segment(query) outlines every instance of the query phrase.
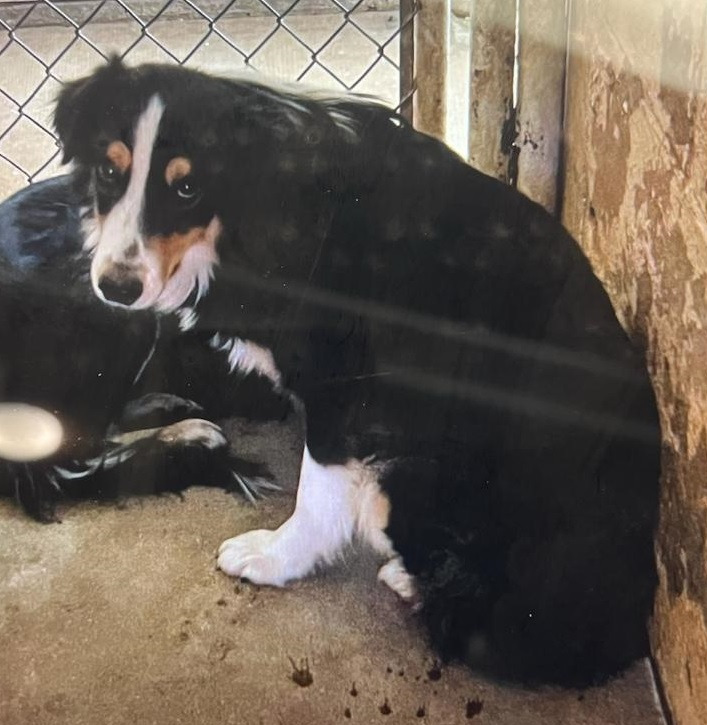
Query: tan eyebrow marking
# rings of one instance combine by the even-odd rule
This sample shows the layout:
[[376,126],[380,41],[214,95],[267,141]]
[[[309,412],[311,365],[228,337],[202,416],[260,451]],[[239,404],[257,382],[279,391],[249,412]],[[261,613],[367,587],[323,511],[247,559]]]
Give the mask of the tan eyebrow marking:
[[123,175],[130,168],[132,161],[132,154],[126,145],[120,141],[113,141],[108,147],[106,151],[106,156],[116,167]]
[[175,157],[169,161],[165,169],[165,179],[168,185],[170,186],[180,179],[184,178],[190,174],[192,170],[192,165],[190,160],[185,157]]

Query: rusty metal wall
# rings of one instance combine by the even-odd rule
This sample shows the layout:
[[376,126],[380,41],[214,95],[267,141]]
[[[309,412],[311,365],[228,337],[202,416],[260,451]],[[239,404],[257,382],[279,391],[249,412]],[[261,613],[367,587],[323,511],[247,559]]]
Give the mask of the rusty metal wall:
[[660,574],[660,587],[652,629],[653,650],[674,721],[681,725],[707,724],[707,183],[707,0],[573,0],[570,23],[570,56],[567,99],[564,222],[580,241],[604,282],[627,329],[648,344],[648,360],[659,403],[664,440],[662,513],[656,548]]

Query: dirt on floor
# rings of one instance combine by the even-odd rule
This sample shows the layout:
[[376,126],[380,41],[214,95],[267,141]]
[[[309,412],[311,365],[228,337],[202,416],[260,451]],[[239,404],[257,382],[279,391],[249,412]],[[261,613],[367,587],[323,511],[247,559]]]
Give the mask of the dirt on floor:
[[377,562],[371,553],[348,551],[339,565],[283,590],[257,587],[230,579],[215,569],[215,552],[221,540],[254,527],[273,527],[290,514],[301,446],[296,429],[231,423],[229,432],[240,451],[266,456],[286,491],[254,507],[218,489],[194,488],[183,497],[139,498],[112,505],[83,504],[63,510],[63,523],[42,525],[29,521],[11,502],[0,502],[0,720],[1,725],[211,725],[325,725],[350,722],[383,725],[480,723],[499,725],[657,725],[661,722],[646,662],[609,685],[581,692],[547,689],[532,691],[493,684],[458,666],[439,666],[426,645],[413,613],[376,579]]

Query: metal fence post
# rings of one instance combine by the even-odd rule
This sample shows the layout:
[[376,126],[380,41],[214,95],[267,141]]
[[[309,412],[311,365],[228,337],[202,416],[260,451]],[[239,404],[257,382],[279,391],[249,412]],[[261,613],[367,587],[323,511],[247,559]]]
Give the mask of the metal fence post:
[[509,166],[512,142],[515,135],[513,92],[514,69],[516,0],[476,0],[473,4],[471,34],[469,160],[472,165],[483,172],[505,182],[509,182]]
[[558,184],[561,146],[564,82],[566,63],[567,21],[565,0],[522,0],[519,6],[519,28],[520,34],[518,99],[516,121],[518,134],[515,145],[519,146],[517,187],[552,213],[556,212],[558,201]]

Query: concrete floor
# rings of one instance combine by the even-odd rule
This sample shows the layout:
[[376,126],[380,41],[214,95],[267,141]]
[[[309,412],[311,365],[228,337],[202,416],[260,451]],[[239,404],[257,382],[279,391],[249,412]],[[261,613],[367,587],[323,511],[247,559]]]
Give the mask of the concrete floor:
[[[133,499],[118,505],[83,504],[65,510],[62,524],[38,525],[26,519],[8,502],[0,503],[0,721],[4,725],[96,725],[141,724],[325,725],[344,722],[402,724],[418,722],[445,725],[474,721],[496,725],[660,725],[645,662],[607,686],[582,692],[547,689],[533,692],[495,685],[458,666],[437,668],[412,612],[375,579],[377,562],[370,554],[351,551],[338,566],[282,591],[234,582],[215,569],[215,550],[223,539],[253,527],[277,525],[288,516],[293,503],[291,490],[255,507],[214,489],[194,488],[183,497]],[[300,442],[295,429],[274,425],[256,427],[234,421],[228,431],[242,453],[267,455],[279,480],[288,485],[296,479]],[[307,660],[311,677],[297,675],[293,666]]]

